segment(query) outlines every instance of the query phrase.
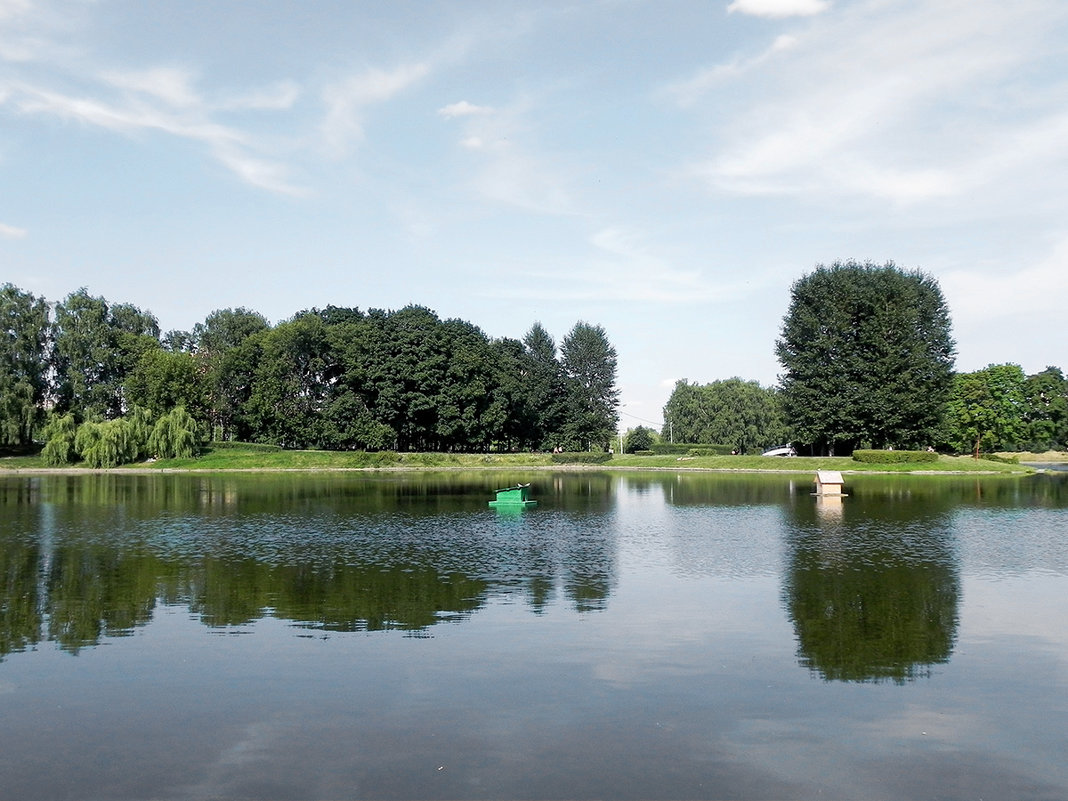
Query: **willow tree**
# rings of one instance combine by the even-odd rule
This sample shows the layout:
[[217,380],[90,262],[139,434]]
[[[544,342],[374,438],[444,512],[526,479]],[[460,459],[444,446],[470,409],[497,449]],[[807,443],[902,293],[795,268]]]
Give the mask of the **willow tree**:
[[864,442],[876,447],[918,447],[934,442],[952,382],[955,344],[951,336],[949,311],[936,279],[920,271],[903,271],[890,262],[881,266],[851,261],[819,267],[793,284],[790,304],[775,351],[785,371],[781,379],[784,408],[796,441],[831,454],[839,450],[847,452]]

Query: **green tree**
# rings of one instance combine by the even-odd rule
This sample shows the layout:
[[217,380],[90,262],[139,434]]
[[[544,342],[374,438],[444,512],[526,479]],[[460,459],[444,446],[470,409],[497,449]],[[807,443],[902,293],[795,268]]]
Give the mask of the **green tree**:
[[8,283],[0,286],[0,312],[2,343],[0,347],[0,446],[26,446],[32,442],[35,430],[42,420],[47,384],[48,356],[50,329],[48,306],[45,300],[23,291]]
[[128,403],[147,408],[153,417],[158,417],[178,406],[184,406],[196,419],[207,420],[208,408],[206,397],[208,393],[202,369],[203,362],[190,352],[153,349],[143,353],[137,365],[125,382],[125,393]]
[[262,349],[253,377],[251,392],[244,409],[257,439],[291,448],[318,447],[323,437],[323,414],[327,407],[328,389],[338,374],[338,368],[329,344],[325,322],[316,314],[304,312],[264,333],[261,341]]
[[196,324],[191,335],[193,350],[202,375],[212,436],[221,440],[252,438],[252,432],[243,410],[250,397],[253,375],[260,358],[263,338],[270,329],[267,320],[259,313],[242,308],[214,310],[203,322]]
[[396,448],[402,451],[435,450],[438,446],[437,424],[438,420],[437,399],[446,380],[447,356],[442,340],[443,334],[440,320],[434,312],[424,307],[410,306],[391,313],[374,310],[369,314],[376,331],[368,365],[368,379],[374,399],[374,413],[377,420],[393,429],[397,433]]
[[376,325],[357,309],[329,307],[317,313],[326,325],[327,345],[336,373],[325,401],[324,419],[321,446],[328,449],[385,450],[394,446],[397,432],[374,417],[374,388],[369,377],[370,360],[377,334]]
[[1015,364],[990,365],[982,370],[955,376],[946,410],[944,426],[944,443],[958,452],[971,452],[976,459],[984,446],[993,450],[1015,450],[1028,433],[1028,427],[1024,417],[1026,379],[1021,368]]
[[567,390],[563,368],[558,359],[555,342],[540,322],[535,322],[524,337],[523,342],[526,354],[529,360],[529,367],[523,377],[524,390],[530,410],[530,444],[542,450],[550,450],[561,443],[562,431],[567,411]]
[[632,429],[628,430],[624,442],[624,449],[626,453],[634,453],[638,451],[645,451],[650,449],[655,440],[655,433],[651,430],[640,425]]
[[72,411],[82,419],[110,419],[122,416],[127,406],[124,391],[124,381],[133,371],[146,351],[159,348],[159,328],[154,316],[128,304],[110,305],[104,298],[90,296],[83,287],[55,306],[54,362],[56,381],[56,406],[62,411]]
[[781,379],[784,408],[797,440],[831,454],[838,450],[850,451],[860,445],[917,447],[929,443],[934,437],[952,381],[955,344],[951,336],[949,311],[935,278],[919,271],[904,272],[891,263],[881,266],[850,261],[817,268],[793,284],[789,308],[775,350],[785,372]]
[[678,381],[664,409],[664,419],[676,442],[733,445],[741,454],[786,441],[788,435],[779,392],[772,388],[763,388],[756,382],[732,378],[703,385],[690,384],[685,380]]
[[1025,400],[1025,416],[1029,429],[1027,436],[1027,450],[1038,452],[1061,447],[1068,447],[1068,381],[1058,367],[1048,367],[1043,372],[1027,377],[1024,388]]
[[616,386],[617,352],[610,343],[603,327],[579,321],[561,343],[561,359],[568,390],[567,418],[562,429],[569,449],[585,449],[599,446],[607,449],[618,423],[618,403],[619,391]]

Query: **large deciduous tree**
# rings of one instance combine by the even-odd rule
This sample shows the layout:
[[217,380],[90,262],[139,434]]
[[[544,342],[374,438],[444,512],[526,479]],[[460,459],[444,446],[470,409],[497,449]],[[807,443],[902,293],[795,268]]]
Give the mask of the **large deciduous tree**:
[[775,389],[761,387],[756,381],[745,381],[737,377],[704,385],[691,384],[685,380],[679,380],[664,409],[665,429],[676,442],[730,445],[743,453],[786,441],[787,433],[780,396]]
[[1022,369],[1014,364],[990,365],[982,370],[955,375],[946,411],[944,427],[945,443],[959,452],[971,452],[976,459],[984,447],[995,450],[1015,450],[1028,434],[1028,427],[1025,421],[1026,379]]
[[851,261],[818,267],[793,284],[790,303],[775,350],[785,372],[781,377],[784,407],[796,440],[824,452],[850,451],[864,442],[876,447],[919,447],[934,440],[951,384],[955,351],[948,308],[935,278],[920,271],[903,271],[890,262],[881,266]]
[[48,356],[50,329],[47,301],[5,283],[0,288],[0,334],[3,338],[0,347],[0,446],[24,446],[31,443],[36,427],[41,423],[47,386]]
[[1027,449],[1038,452],[1059,448],[1068,448],[1068,381],[1059,367],[1047,367],[1044,371],[1027,377],[1024,390],[1026,398],[1026,419],[1029,426]]
[[54,364],[56,373],[56,407],[62,411],[73,411],[80,419],[111,419],[121,416],[127,408],[123,383],[134,370],[145,352],[160,348],[158,324],[154,316],[129,304],[110,305],[103,297],[90,296],[83,287],[55,306]]
[[203,373],[213,437],[224,440],[251,437],[251,428],[243,414],[243,407],[250,397],[252,380],[262,349],[262,340],[270,329],[268,321],[259,313],[240,307],[215,310],[203,322],[195,325],[192,334],[192,348]]
[[616,386],[617,352],[610,343],[603,327],[579,321],[561,342],[561,360],[568,387],[567,417],[562,429],[568,448],[589,449],[595,446],[607,448],[614,434],[618,420],[618,403],[619,391]]

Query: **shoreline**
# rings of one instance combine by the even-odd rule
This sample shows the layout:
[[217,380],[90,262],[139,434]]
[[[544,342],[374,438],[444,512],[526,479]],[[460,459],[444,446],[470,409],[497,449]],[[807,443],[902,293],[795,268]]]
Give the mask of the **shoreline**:
[[[217,468],[165,467],[156,468],[123,466],[111,468],[67,467],[0,467],[0,476],[47,476],[134,475],[300,473],[398,473],[475,471],[480,472],[518,472],[527,471],[550,472],[679,472],[695,473],[810,475],[818,468],[733,468],[686,466],[643,466],[562,464],[558,465],[463,465],[364,467],[247,467]],[[836,469],[840,473],[848,475],[967,476],[995,476],[1018,477],[1058,471],[1029,466],[1026,470],[1011,471],[999,470],[910,470]],[[1049,465],[1064,464],[1050,460]]]

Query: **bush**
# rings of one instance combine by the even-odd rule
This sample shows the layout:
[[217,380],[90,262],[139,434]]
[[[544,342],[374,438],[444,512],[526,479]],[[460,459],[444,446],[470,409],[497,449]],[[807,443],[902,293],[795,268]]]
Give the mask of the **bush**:
[[925,463],[938,461],[939,455],[934,451],[888,450],[855,450],[852,455],[853,460],[864,463],[883,464]]
[[281,446],[272,444],[239,442],[235,441],[212,441],[209,445],[210,449],[214,451],[223,450],[238,450],[260,452],[276,452],[284,450]]
[[692,447],[687,451],[687,455],[692,456],[712,456],[731,455],[735,448],[728,445],[702,445],[697,447]]
[[725,445],[701,443],[672,443],[658,442],[649,446],[653,453],[660,455],[729,455],[733,447],[729,445]]
[[1006,457],[993,453],[980,453],[980,459],[986,460],[999,463],[1012,464],[1019,464],[1019,457],[1017,456]]
[[551,459],[553,463],[562,464],[602,464],[608,462],[612,457],[612,453],[602,452],[566,452],[551,454]]

